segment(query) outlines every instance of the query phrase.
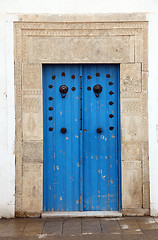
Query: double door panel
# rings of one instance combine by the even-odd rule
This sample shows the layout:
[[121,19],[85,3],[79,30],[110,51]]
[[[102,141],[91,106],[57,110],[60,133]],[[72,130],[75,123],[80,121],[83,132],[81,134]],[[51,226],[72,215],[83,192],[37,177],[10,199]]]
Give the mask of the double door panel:
[[119,116],[118,108],[119,104],[118,93],[118,83],[119,65],[91,64],[80,65],[78,64],[69,64],[61,65],[43,65],[43,113],[44,136],[43,140],[44,152],[44,211],[95,211],[112,210],[114,211],[119,209]]

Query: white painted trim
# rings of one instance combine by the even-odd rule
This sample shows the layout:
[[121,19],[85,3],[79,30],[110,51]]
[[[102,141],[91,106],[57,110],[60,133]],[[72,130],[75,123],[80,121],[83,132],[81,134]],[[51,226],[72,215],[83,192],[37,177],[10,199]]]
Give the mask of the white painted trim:
[[77,211],[69,211],[65,212],[59,211],[55,211],[57,212],[46,212],[42,213],[42,218],[46,218],[61,217],[122,217],[122,213],[117,211],[85,211],[81,212]]

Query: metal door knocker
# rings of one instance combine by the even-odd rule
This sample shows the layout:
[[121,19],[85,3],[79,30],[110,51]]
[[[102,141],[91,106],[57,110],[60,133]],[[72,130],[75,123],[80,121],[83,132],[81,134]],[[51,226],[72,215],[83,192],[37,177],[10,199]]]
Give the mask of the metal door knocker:
[[96,97],[100,97],[99,96],[102,91],[102,86],[98,84],[93,87],[94,94],[95,92]]
[[68,91],[68,87],[65,85],[61,85],[59,89],[59,90],[61,94],[62,98],[65,98],[66,94]]

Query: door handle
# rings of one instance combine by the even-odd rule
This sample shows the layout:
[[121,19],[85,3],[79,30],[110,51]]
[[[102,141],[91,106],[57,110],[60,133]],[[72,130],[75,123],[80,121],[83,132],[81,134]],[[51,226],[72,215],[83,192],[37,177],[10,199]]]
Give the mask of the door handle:
[[62,98],[66,98],[65,97],[68,91],[68,87],[65,85],[61,85],[59,89],[59,90],[61,94]]
[[102,128],[98,127],[100,128],[97,128],[96,132],[97,130],[97,133],[101,134],[100,133],[102,132]]
[[93,87],[94,94],[95,92],[96,97],[100,97],[99,96],[102,91],[102,86],[99,84],[98,84]]

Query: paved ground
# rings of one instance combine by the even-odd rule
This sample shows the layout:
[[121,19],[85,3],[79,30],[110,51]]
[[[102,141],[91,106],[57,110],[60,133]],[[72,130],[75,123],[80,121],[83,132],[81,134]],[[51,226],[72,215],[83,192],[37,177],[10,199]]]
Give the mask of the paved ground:
[[5,219],[0,219],[0,240],[34,240],[38,239],[49,240],[95,240],[100,239],[107,240],[121,240],[119,239],[128,240],[158,240],[158,218],[146,217],[124,217],[122,218],[61,218],[49,219],[33,218],[29,218],[19,219],[21,218],[7,220]]

